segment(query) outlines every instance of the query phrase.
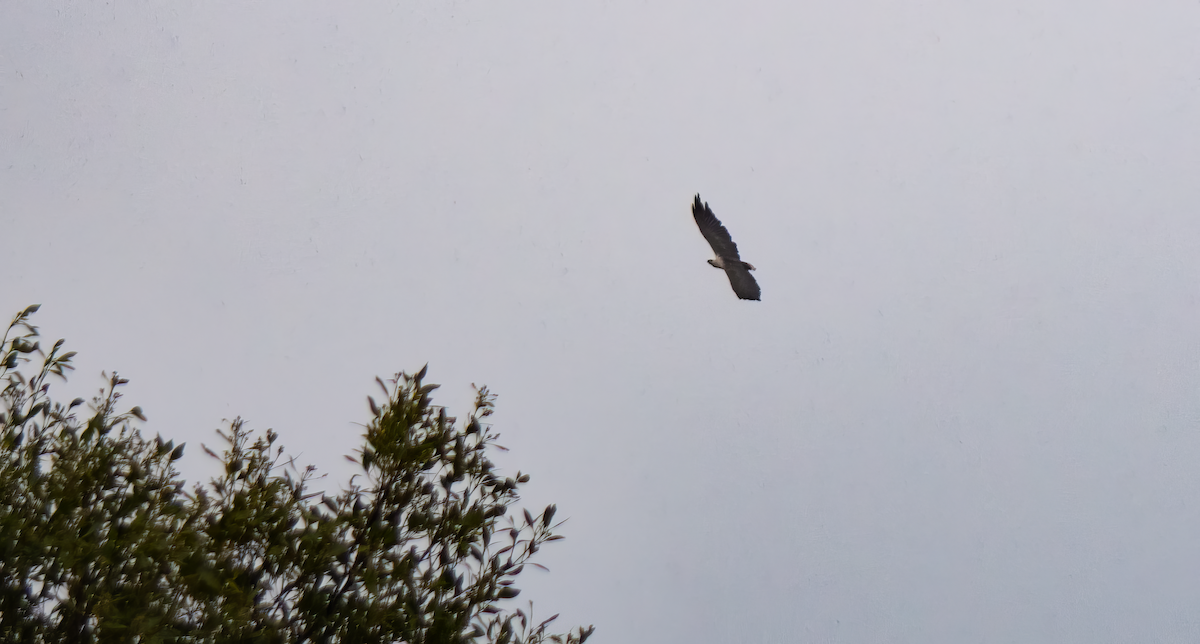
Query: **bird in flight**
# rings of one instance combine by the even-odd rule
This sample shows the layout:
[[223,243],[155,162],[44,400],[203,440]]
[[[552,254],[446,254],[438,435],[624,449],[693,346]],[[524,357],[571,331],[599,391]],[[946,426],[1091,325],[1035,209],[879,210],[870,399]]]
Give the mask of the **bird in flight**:
[[693,215],[701,233],[711,246],[717,258],[708,260],[709,264],[725,271],[734,292],[740,299],[751,300],[760,300],[760,288],[749,271],[755,270],[754,266],[741,260],[736,246],[727,230],[715,216],[707,204],[701,201],[698,193],[692,206]]

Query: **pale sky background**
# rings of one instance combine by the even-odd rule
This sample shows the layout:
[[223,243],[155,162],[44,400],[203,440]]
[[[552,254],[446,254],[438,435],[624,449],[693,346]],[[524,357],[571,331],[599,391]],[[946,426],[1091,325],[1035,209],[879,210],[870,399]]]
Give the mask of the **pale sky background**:
[[[559,625],[597,624],[596,642],[1088,643],[1200,642],[1200,2],[1067,0],[730,2],[242,1],[0,2],[0,315],[41,302],[35,323],[79,353],[78,370],[56,396],[92,395],[107,368],[131,379],[126,400],[147,410],[146,431],[189,442],[183,470],[191,477],[210,471],[201,449],[225,417],[280,431],[288,451],[328,472],[331,490],[355,469],[341,457],[357,448],[375,378],[430,363],[430,380],[445,385],[435,400],[464,415],[476,382],[496,391],[504,468],[532,473],[526,506],[557,502],[566,535],[520,583],[542,617],[560,611]],[[757,267],[763,302],[737,301],[692,221],[688,204],[699,191]]]

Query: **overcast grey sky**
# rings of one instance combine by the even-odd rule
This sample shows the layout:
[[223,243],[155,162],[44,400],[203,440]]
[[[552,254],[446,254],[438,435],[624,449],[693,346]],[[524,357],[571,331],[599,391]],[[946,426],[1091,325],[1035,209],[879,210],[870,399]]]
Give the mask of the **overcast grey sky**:
[[[41,302],[35,322],[79,352],[78,371],[57,396],[90,395],[110,368],[131,379],[126,400],[147,410],[146,431],[189,442],[185,474],[208,472],[201,449],[225,417],[279,430],[289,451],[329,472],[331,489],[354,469],[341,458],[357,447],[375,378],[428,363],[442,403],[463,414],[477,382],[496,391],[504,467],[532,473],[528,506],[558,503],[568,539],[545,551],[552,573],[527,573],[523,586],[540,614],[598,627],[596,642],[1200,642],[1200,3],[1066,0],[730,2],[307,1],[97,2],[10,0],[0,4],[0,315]],[[736,300],[689,215],[697,191],[729,228],[763,288],[762,303]]]

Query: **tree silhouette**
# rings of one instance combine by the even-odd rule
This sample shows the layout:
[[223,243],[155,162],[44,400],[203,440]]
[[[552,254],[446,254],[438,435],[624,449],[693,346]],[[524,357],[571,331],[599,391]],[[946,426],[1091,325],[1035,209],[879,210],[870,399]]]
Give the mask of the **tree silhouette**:
[[[146,421],[139,407],[119,412],[123,379],[113,373],[81,419],[82,398],[63,405],[49,397],[51,375],[65,379],[75,352],[62,352],[62,339],[43,353],[30,317],[39,307],[31,306],[14,318],[0,343],[0,491],[0,633],[5,641],[40,642],[326,642],[434,644],[468,642],[577,644],[587,639],[593,627],[552,635],[545,631],[554,617],[535,623],[531,611],[509,606],[519,592],[513,583],[535,555],[543,544],[558,539],[554,504],[537,513],[509,513],[529,475],[501,476],[486,455],[498,436],[482,421],[493,412],[494,396],[479,387],[473,411],[461,425],[429,399],[437,385],[424,383],[427,368],[380,383],[384,403],[368,398],[373,415],[354,461],[363,468],[336,497],[309,490],[314,467],[299,469],[276,444],[278,433],[253,434],[236,418],[220,434],[227,446],[221,453],[203,447],[224,466],[221,476],[188,491],[174,466],[185,446],[143,437],[133,421]],[[37,356],[42,364],[24,372]]]

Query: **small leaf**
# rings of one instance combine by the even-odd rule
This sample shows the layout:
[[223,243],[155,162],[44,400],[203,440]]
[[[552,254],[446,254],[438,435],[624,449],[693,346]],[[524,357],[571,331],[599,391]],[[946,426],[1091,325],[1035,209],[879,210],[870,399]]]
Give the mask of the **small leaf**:
[[509,587],[505,587],[500,589],[497,595],[499,599],[506,599],[513,598],[519,595],[520,589],[513,588]]
[[140,420],[145,421],[147,420],[140,406],[135,406],[129,412]]

